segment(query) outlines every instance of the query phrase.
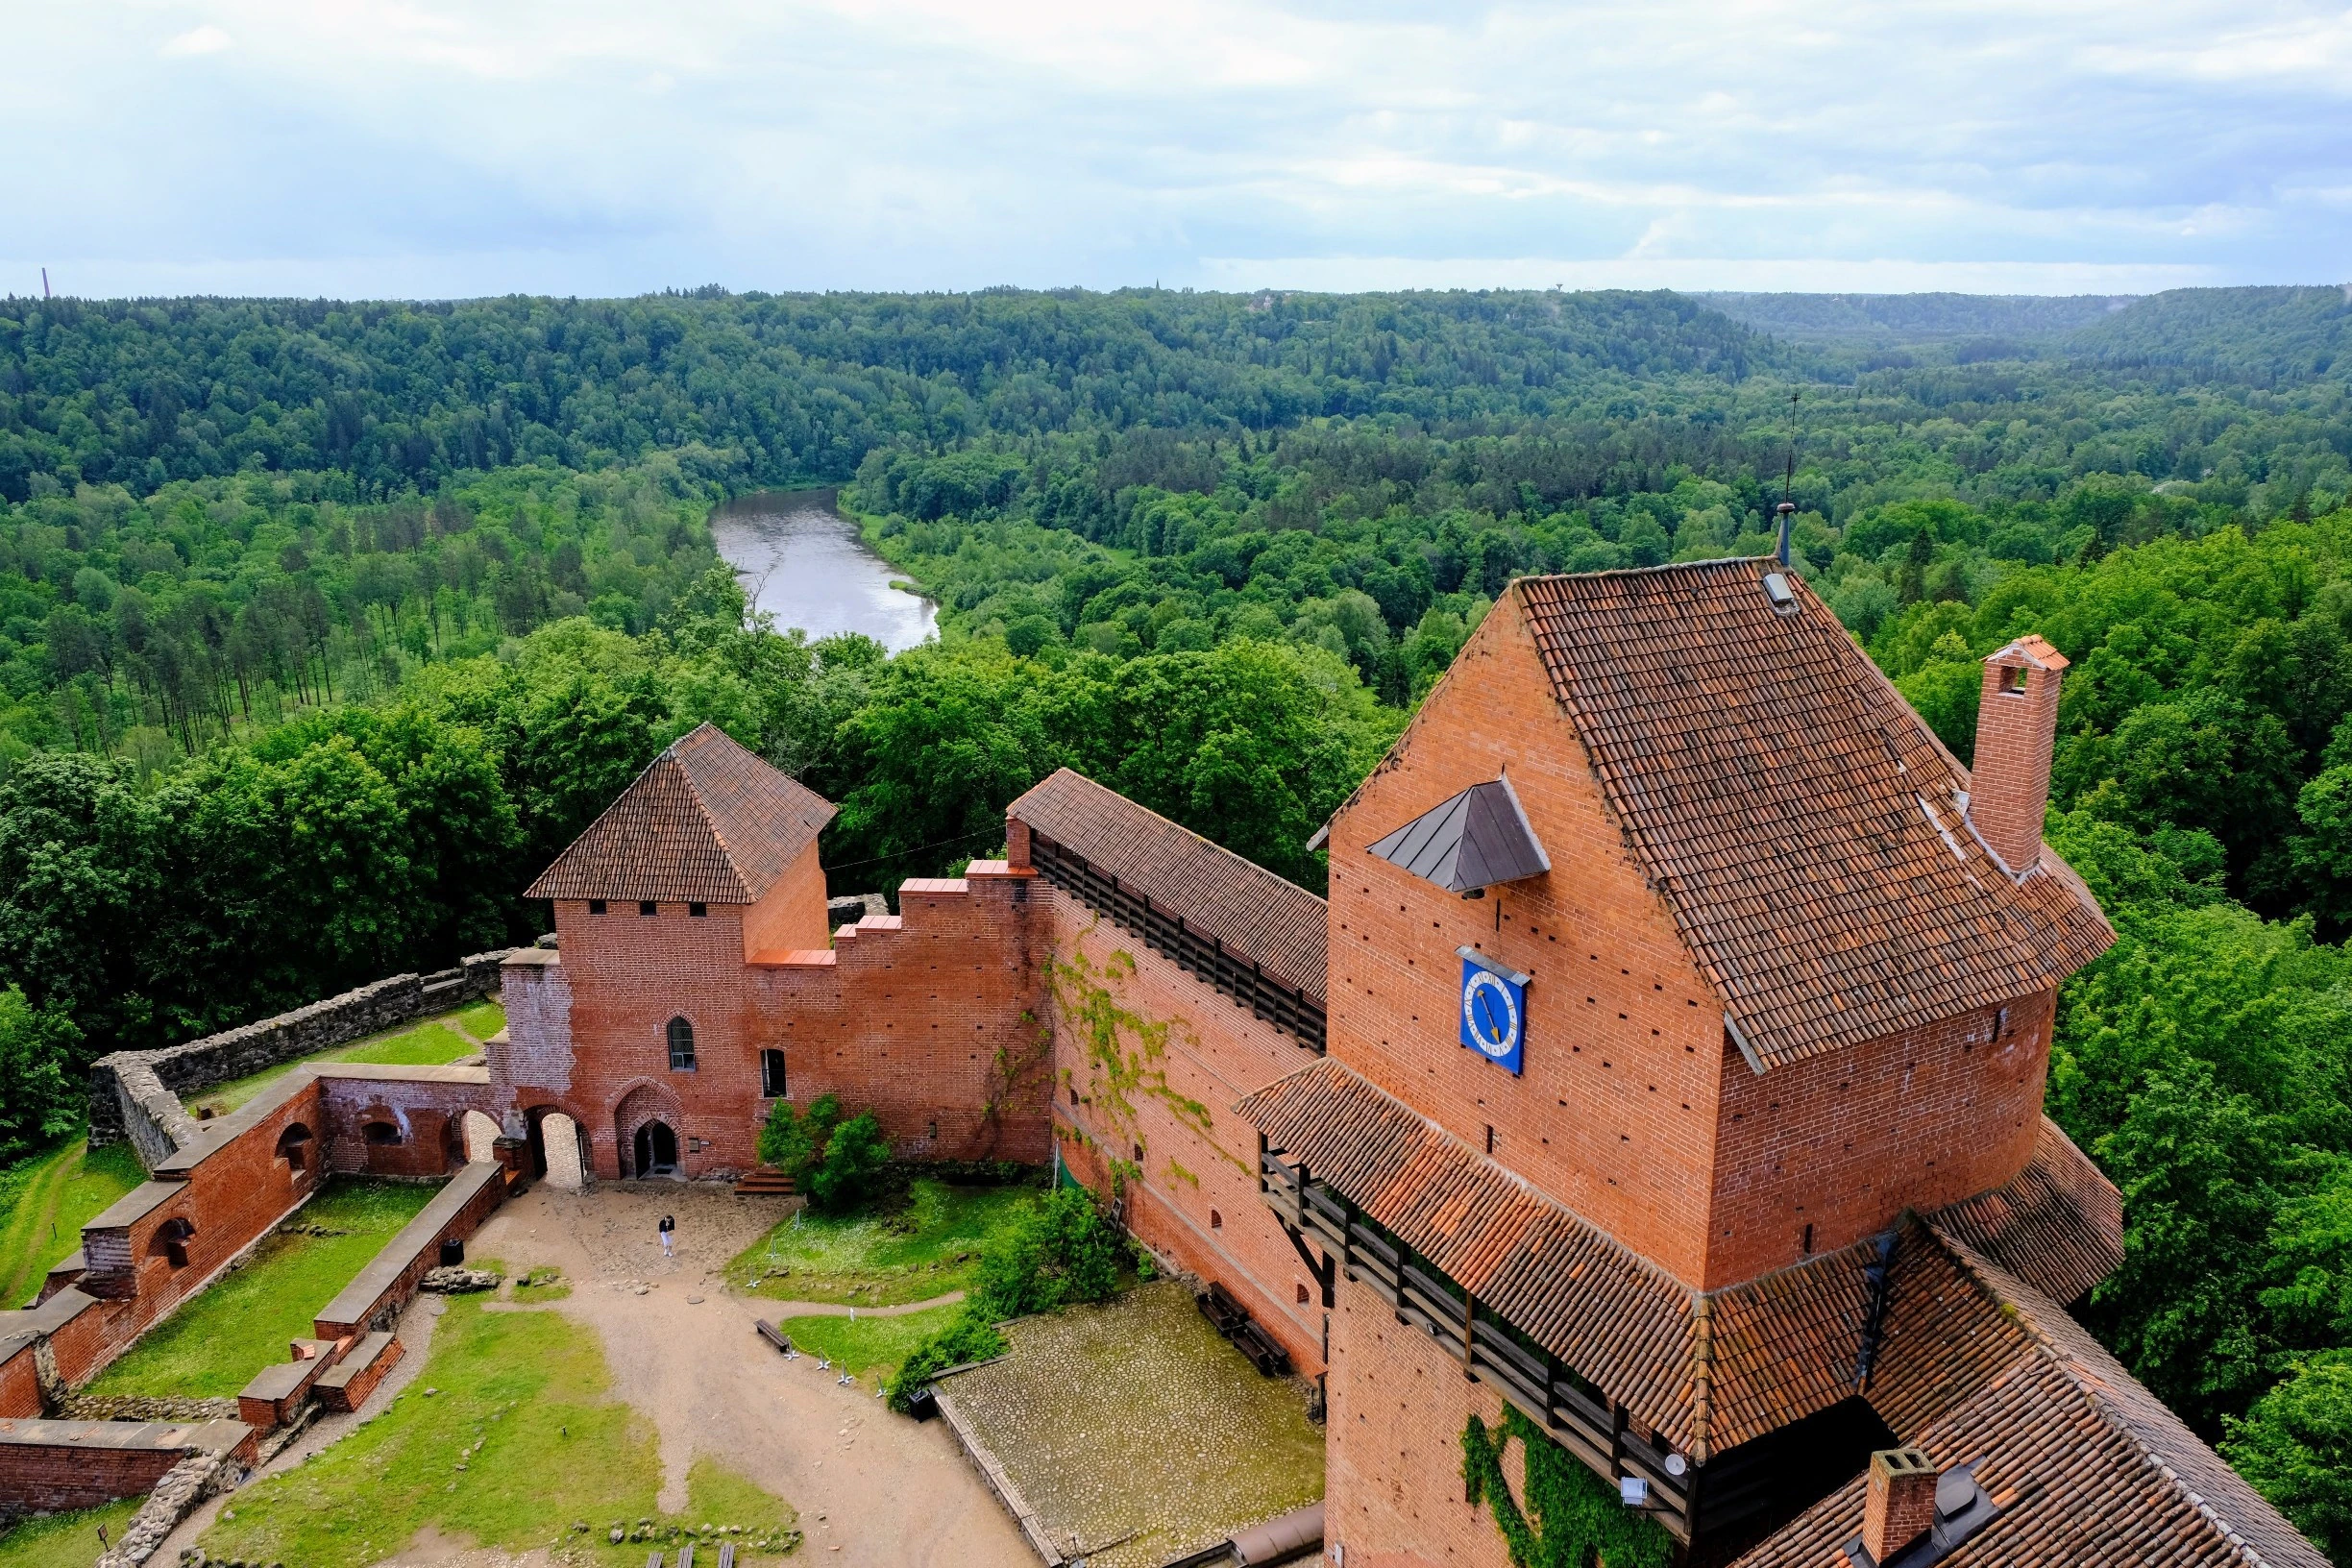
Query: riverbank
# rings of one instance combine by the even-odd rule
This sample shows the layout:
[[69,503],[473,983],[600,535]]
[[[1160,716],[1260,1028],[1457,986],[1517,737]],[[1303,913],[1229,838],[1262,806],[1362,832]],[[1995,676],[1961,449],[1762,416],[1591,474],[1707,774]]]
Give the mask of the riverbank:
[[938,605],[907,585],[909,576],[874,546],[873,530],[863,518],[840,509],[836,490],[752,493],[724,502],[709,514],[709,527],[718,551],[744,580],[753,607],[772,616],[778,629],[799,628],[813,640],[848,631],[871,637],[894,654],[938,636]]

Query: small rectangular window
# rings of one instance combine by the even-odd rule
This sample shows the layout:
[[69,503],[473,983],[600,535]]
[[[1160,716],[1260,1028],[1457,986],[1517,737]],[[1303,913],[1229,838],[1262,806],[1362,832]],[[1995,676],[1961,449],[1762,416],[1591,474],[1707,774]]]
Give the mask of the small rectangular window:
[[701,902],[690,902],[688,906],[688,913],[691,918],[706,918],[708,912],[706,904]]
[[588,913],[592,916],[604,916],[607,912],[607,904],[605,899],[591,899],[588,905]]
[[2006,691],[2013,695],[2025,695],[2028,686],[2029,671],[2027,667],[2021,665],[2012,667],[2006,671],[2003,683]]
[[772,1098],[786,1096],[787,1090],[785,1053],[780,1050],[767,1049],[761,1052],[762,1094]]
[[641,917],[653,917],[657,915],[658,909],[657,903],[652,900],[641,900],[638,905],[638,912]]

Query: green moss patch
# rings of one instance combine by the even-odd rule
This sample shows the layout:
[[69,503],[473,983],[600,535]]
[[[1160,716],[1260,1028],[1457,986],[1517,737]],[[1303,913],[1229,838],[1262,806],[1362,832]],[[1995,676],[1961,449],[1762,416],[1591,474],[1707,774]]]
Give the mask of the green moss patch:
[[[697,1558],[716,1561],[716,1541],[734,1541],[740,1564],[772,1563],[799,1540],[792,1507],[712,1460],[698,1460],[689,1476],[690,1504],[681,1514],[664,1515],[654,1506],[662,1475],[654,1429],[643,1416],[610,1397],[610,1373],[592,1332],[554,1312],[485,1311],[482,1297],[453,1297],[435,1330],[426,1367],[387,1409],[297,1468],[241,1490],[200,1544],[211,1556],[328,1568],[356,1568],[396,1555],[424,1528],[511,1553],[546,1548],[557,1563],[642,1566],[652,1543],[713,1542]],[[631,1538],[615,1546],[608,1535],[616,1524]],[[694,1534],[703,1524],[722,1528],[710,1536]]]
[[1262,1377],[1200,1317],[1185,1286],[1173,1281],[1144,1285],[1104,1305],[1073,1307],[1009,1325],[1010,1356],[940,1384],[977,1436],[1012,1477],[1054,1540],[1078,1539],[1094,1568],[1152,1568],[1254,1524],[1310,1504],[1324,1494],[1324,1433],[1306,1418],[1303,1384]]
[[287,1360],[290,1340],[310,1335],[315,1316],[434,1195],[430,1186],[337,1179],[299,1212],[285,1228],[264,1237],[244,1265],[219,1278],[145,1336],[91,1384],[91,1393],[233,1397],[266,1365]]
[[77,1138],[52,1151],[21,1162],[0,1175],[0,1307],[13,1308],[28,1303],[37,1292],[48,1269],[81,1248],[81,1227],[146,1179],[144,1172],[127,1142],[92,1152]]
[[800,1210],[733,1260],[725,1272],[730,1286],[767,1298],[863,1305],[890,1305],[924,1300],[966,1286],[980,1252],[991,1238],[1013,1224],[1040,1193],[1035,1186],[958,1186],[919,1179],[911,1183],[901,1205],[831,1217]]

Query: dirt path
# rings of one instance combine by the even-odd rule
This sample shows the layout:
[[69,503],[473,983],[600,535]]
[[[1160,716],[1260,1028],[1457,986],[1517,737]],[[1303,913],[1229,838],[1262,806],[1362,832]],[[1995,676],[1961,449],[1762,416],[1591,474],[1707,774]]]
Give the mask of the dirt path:
[[[659,1433],[665,1510],[685,1506],[687,1470],[698,1452],[721,1458],[797,1507],[815,1561],[877,1568],[1030,1568],[1035,1556],[943,1426],[893,1416],[866,1388],[841,1386],[809,1357],[787,1362],[755,1335],[756,1317],[846,1313],[846,1306],[749,1300],[727,1294],[721,1275],[726,1262],[789,1212],[789,1200],[740,1199],[723,1188],[605,1183],[587,1195],[537,1187],[497,1213],[469,1247],[476,1256],[501,1258],[512,1270],[554,1264],[571,1280],[574,1293],[556,1308],[599,1331],[622,1398],[651,1415]],[[664,1213],[677,1217],[677,1257],[662,1257],[655,1225]],[[939,1303],[863,1311],[894,1315]]]

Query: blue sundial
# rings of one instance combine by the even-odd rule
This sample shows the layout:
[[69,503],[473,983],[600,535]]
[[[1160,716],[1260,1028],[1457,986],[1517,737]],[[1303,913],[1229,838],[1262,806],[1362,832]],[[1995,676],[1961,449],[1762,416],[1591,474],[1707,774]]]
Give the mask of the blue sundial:
[[1465,956],[1461,983],[1460,1043],[1517,1075],[1523,1068],[1525,1000],[1525,977],[1503,971]]

